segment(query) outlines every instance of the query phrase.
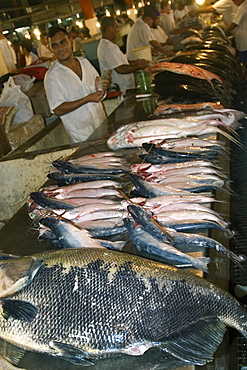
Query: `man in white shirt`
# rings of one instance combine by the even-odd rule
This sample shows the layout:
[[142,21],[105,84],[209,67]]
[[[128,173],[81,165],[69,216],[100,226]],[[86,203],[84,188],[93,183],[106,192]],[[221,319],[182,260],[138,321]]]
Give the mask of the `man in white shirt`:
[[173,31],[175,28],[175,22],[169,1],[167,0],[163,0],[160,4],[160,25],[168,37],[170,37],[173,35]]
[[117,37],[119,31],[119,27],[117,22],[114,17],[104,16],[101,21],[101,26],[102,38],[98,46],[97,53],[98,58],[100,66],[101,73],[105,70],[112,69],[112,83],[118,84],[121,90],[126,90],[135,88],[135,80],[133,72],[144,69],[149,65],[149,61],[145,60],[140,60],[129,63],[125,55],[123,54],[118,45],[114,44],[114,41]]
[[50,50],[48,44],[48,37],[46,32],[42,32],[40,38],[40,43],[37,49],[38,55],[42,60],[43,61],[52,61],[55,59],[54,55]]
[[156,18],[155,13],[151,10],[147,10],[149,11],[145,11],[142,17],[137,19],[135,23],[132,27],[129,33],[127,40],[127,56],[129,61],[134,60],[134,57],[132,53],[133,49],[145,46],[150,46],[161,53],[167,55],[171,55],[171,51],[166,51],[158,41],[154,37],[151,31],[151,27]]
[[215,4],[200,9],[200,8],[196,10],[189,13],[191,16],[195,16],[202,13],[211,13],[209,12],[222,14],[222,20],[225,27],[225,28],[229,26],[231,23],[237,10],[237,7],[232,0],[219,0],[214,3]]
[[16,69],[16,55],[14,49],[8,44],[8,40],[6,39],[2,33],[2,26],[0,21],[0,57],[2,58],[2,62],[0,66],[0,77],[3,75],[13,71]]
[[164,46],[168,39],[168,37],[162,28],[159,26],[160,22],[160,12],[156,9],[154,9],[154,12],[156,16],[156,18],[151,28],[151,31],[155,39],[163,46]]
[[50,48],[57,60],[47,72],[44,81],[44,85],[51,112],[53,112],[61,118],[66,131],[72,142],[76,142],[85,141],[101,124],[105,118],[104,110],[101,101],[107,88],[108,82],[106,79],[102,84],[103,91],[98,91],[99,77],[97,72],[88,60],[82,57],[74,57],[72,47],[73,39],[69,37],[67,31],[61,27],[52,27],[48,33],[48,37]]
[[174,11],[174,18],[176,23],[178,23],[185,15],[189,13],[189,11],[187,7],[184,3],[183,0],[178,0],[176,5],[176,9]]
[[247,32],[247,0],[233,0],[234,3],[237,7],[237,11],[235,15],[231,24],[225,29],[225,33],[228,35],[234,30],[235,30],[234,35],[234,37],[236,45],[236,49],[238,50],[238,54],[239,60],[243,63],[245,67],[245,71],[244,72],[245,78],[247,78],[247,36],[246,38]]

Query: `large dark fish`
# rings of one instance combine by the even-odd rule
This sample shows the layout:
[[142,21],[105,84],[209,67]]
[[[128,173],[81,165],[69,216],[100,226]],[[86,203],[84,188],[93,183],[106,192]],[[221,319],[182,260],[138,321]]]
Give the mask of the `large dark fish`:
[[[247,314],[244,308],[228,293],[204,279],[163,264],[125,253],[98,249],[68,249],[64,250],[40,253],[32,256],[1,261],[1,273],[0,286],[2,313],[0,320],[0,337],[5,340],[24,349],[48,354],[62,358],[76,364],[90,365],[97,359],[125,354],[130,355],[143,355],[149,348],[153,347],[193,364],[202,365],[211,360],[216,349],[223,337],[226,325],[235,328],[247,338]],[[4,288],[7,276],[14,286],[18,286],[18,281],[22,279],[23,270],[18,274],[19,269],[28,261],[25,266],[36,264],[36,274],[26,282],[25,286],[8,296]]]

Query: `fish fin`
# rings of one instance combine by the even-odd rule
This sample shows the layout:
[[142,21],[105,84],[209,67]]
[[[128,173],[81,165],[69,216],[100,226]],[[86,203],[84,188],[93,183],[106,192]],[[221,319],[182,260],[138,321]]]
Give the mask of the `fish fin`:
[[174,339],[170,338],[169,342],[166,342],[160,347],[165,351],[182,360],[195,364],[199,365],[203,365],[208,362],[213,360],[214,353],[218,346],[221,342],[223,337],[226,330],[226,326],[218,319],[206,319],[208,320],[201,321],[194,324],[189,327],[185,328],[180,332],[174,335]]
[[5,259],[0,261],[0,297],[2,298],[15,293],[19,291],[30,283],[39,269],[42,263],[42,261],[38,259],[31,257],[26,257],[22,258],[15,258]]
[[50,343],[49,341],[49,346],[56,351],[54,355],[62,358],[74,364],[78,365],[82,364],[85,366],[89,366],[94,365],[89,356],[86,352],[76,347],[69,344],[64,343],[56,341],[51,341]]
[[2,340],[1,343],[1,355],[8,361],[12,364],[16,366],[18,366],[19,363],[26,352],[23,348],[18,347],[8,342]]
[[34,319],[37,314],[38,310],[34,305],[29,302],[18,300],[13,299],[1,298],[0,300],[2,312],[2,316],[7,320],[11,317],[18,320],[30,322]]

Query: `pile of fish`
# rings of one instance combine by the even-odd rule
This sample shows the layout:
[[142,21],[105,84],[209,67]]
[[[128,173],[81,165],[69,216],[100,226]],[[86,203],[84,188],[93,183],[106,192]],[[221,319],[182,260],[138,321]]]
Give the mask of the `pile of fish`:
[[[223,32],[216,27],[210,27],[201,32],[190,30],[181,35],[181,42],[185,50],[168,62],[162,62],[148,68],[148,72],[154,73],[155,92],[160,95],[159,105],[153,115],[144,121],[131,123],[118,129],[106,142],[111,151],[91,154],[75,159],[54,160],[48,178],[55,184],[46,186],[31,194],[28,203],[28,212],[39,232],[39,239],[47,241],[57,250],[21,258],[14,256],[1,256],[0,269],[6,278],[0,285],[1,295],[0,337],[27,350],[44,353],[61,358],[75,364],[89,366],[100,360],[125,355],[132,357],[143,355],[151,348],[169,355],[187,365],[202,365],[212,360],[215,351],[222,340],[227,325],[237,329],[247,338],[247,313],[234,298],[206,280],[184,270],[190,268],[208,272],[209,257],[204,256],[208,248],[223,254],[241,267],[242,259],[216,240],[205,235],[209,229],[217,229],[227,237],[232,237],[233,233],[225,216],[213,210],[211,205],[219,201],[216,196],[220,192],[230,192],[230,181],[220,168],[221,156],[230,156],[226,139],[241,146],[237,132],[246,113],[230,108],[233,91],[233,82],[241,76],[241,69],[232,55],[232,48]],[[139,161],[135,162],[135,158],[113,150],[125,149],[126,154],[129,148],[139,154]],[[17,365],[18,360],[10,357],[11,361]],[[201,252],[196,257],[191,252]]]
[[199,111],[195,116],[189,115],[185,117],[179,118],[182,114],[181,111],[176,114],[178,118],[170,118],[171,114],[166,114],[164,118],[155,116],[150,118],[149,120],[131,123],[121,127],[114,133],[110,137],[107,142],[108,147],[113,150],[125,148],[137,147],[141,147],[143,143],[151,142],[152,143],[158,143],[168,139],[178,139],[191,136],[196,136],[217,134],[221,134],[237,144],[239,144],[238,140],[234,137],[235,133],[233,127],[239,126],[237,123],[239,119],[247,115],[243,112],[232,110],[224,109],[224,113],[217,110],[209,110],[207,113]]
[[[52,165],[62,172],[51,172],[47,177],[58,180],[58,184],[45,187],[36,192],[32,193],[28,202],[30,216],[39,222],[39,239],[49,241],[55,248],[67,248],[104,247],[110,249],[123,250],[126,240],[130,239],[140,252],[146,252],[149,258],[159,257],[167,263],[180,267],[189,265],[202,270],[206,272],[209,259],[188,257],[180,248],[183,243],[174,243],[174,237],[170,237],[165,241],[159,241],[159,248],[155,240],[151,247],[150,240],[155,236],[149,235],[149,248],[145,250],[145,243],[142,242],[144,233],[140,232],[137,236],[133,222],[142,223],[145,213],[138,213],[139,221],[135,219],[131,221],[130,207],[134,204],[142,207],[142,212],[152,212],[152,221],[157,222],[164,231],[168,228],[179,237],[185,237],[178,232],[188,233],[211,229],[218,229],[232,237],[228,224],[221,216],[206,205],[210,204],[215,201],[212,195],[213,190],[230,191],[228,180],[214,161],[220,151],[224,151],[224,144],[216,140],[204,140],[193,137],[185,140],[184,144],[173,142],[162,143],[158,145],[143,144],[146,153],[139,156],[150,162],[128,165],[121,158],[109,153],[94,154],[92,162],[97,161],[100,157],[109,159],[109,164],[98,167],[98,178],[90,181],[81,178],[86,174],[76,173],[80,170],[85,172],[89,165],[84,166],[85,157],[67,161],[54,161]],[[232,254],[216,241],[208,238],[202,240],[202,236],[186,234],[186,247],[199,251],[207,246],[223,252],[238,264],[242,260]],[[104,178],[106,172],[102,174],[103,170],[110,166],[113,157],[115,179]],[[132,184],[132,191],[128,194],[121,189],[124,175],[126,181]],[[113,242],[100,239],[114,235],[122,236],[124,232],[124,238]],[[179,144],[186,148],[185,152],[175,152],[180,148]],[[66,183],[71,185],[65,185],[61,180],[66,176]],[[166,156],[169,151],[175,155],[170,157]],[[206,145],[204,150],[201,146],[201,140]],[[91,170],[97,167],[90,163]],[[66,173],[73,167],[73,173]],[[163,146],[170,145],[169,149]]]
[[[37,192],[31,193],[28,203],[30,217],[33,218],[48,216],[52,216],[49,225],[52,225],[52,220],[56,218],[71,221],[79,227],[90,231],[93,236],[97,235],[104,236],[122,232],[124,228],[122,221],[124,210],[123,206],[120,201],[122,197],[121,193],[118,189],[122,186],[121,181],[122,176],[130,171],[129,167],[124,159],[119,155],[109,152],[104,152],[82,157],[74,160],[60,160],[52,162],[52,166],[60,170],[48,173],[48,178],[56,180],[57,184],[45,187],[41,189]],[[43,227],[40,237],[42,239],[51,240],[53,244],[58,246],[59,243],[51,232],[46,232]]]
[[168,62],[161,62],[148,68],[147,71],[155,75],[153,81],[155,85],[154,90],[160,97],[170,103],[199,103],[207,101],[210,102],[220,102],[225,107],[230,107],[232,102],[235,91],[234,88],[235,82],[241,79],[243,75],[243,70],[234,53],[234,50],[223,30],[216,26],[206,28],[202,31],[188,30],[181,34],[180,37],[184,50],[178,53]]

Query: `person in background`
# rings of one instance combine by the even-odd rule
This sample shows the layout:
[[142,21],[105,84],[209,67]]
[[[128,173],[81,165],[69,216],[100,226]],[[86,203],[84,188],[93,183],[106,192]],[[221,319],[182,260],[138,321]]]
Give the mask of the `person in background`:
[[16,69],[16,64],[17,60],[16,59],[16,55],[14,49],[9,45],[8,41],[5,37],[2,32],[2,25],[0,21],[0,51],[1,56],[3,59],[4,65],[0,70],[0,76],[1,76],[10,72],[11,72]]
[[32,64],[38,60],[38,56],[32,52],[32,44],[31,40],[27,39],[25,39],[20,42],[20,51],[23,56],[24,54],[26,65],[27,66],[28,66]]
[[127,40],[127,56],[129,61],[134,60],[134,57],[132,53],[133,49],[145,46],[150,46],[159,52],[165,55],[171,55],[171,51],[166,51],[163,47],[154,37],[151,31],[151,27],[156,18],[155,13],[151,10],[145,10],[142,17],[137,19],[135,23],[132,27],[129,33]]
[[54,54],[50,51],[48,43],[48,37],[46,32],[42,32],[40,38],[40,44],[37,49],[39,58],[41,58],[43,62],[44,61],[51,61],[55,60],[55,58]]
[[78,32],[82,33],[84,39],[87,39],[91,38],[90,31],[88,27],[85,26]]
[[106,117],[101,101],[104,97],[107,89],[108,83],[107,79],[102,82],[102,90],[98,90],[99,80],[98,73],[87,59],[83,57],[74,57],[72,47],[73,40],[64,28],[60,27],[53,27],[48,32],[48,36],[49,46],[56,58],[55,62],[47,72],[44,81],[44,85],[51,112],[53,112],[61,118],[65,129],[72,142],[78,142],[85,141],[102,123]]
[[156,9],[154,9],[154,12],[156,16],[156,18],[151,28],[151,31],[155,39],[163,46],[165,45],[168,39],[168,37],[162,28],[159,26],[160,22],[160,12]]
[[128,25],[129,24],[131,28],[133,26],[135,22],[130,18],[129,17],[126,13],[125,13],[121,15],[122,20],[123,18],[124,25]]
[[135,80],[133,72],[144,69],[149,65],[149,61],[145,60],[139,60],[129,63],[125,55],[123,54],[118,45],[114,44],[114,41],[117,37],[119,31],[119,27],[117,22],[114,17],[110,16],[104,16],[101,21],[101,26],[102,38],[98,46],[97,53],[101,71],[101,73],[105,70],[112,69],[112,83],[117,83],[121,90],[126,90],[135,88]]
[[173,31],[175,28],[175,21],[173,17],[173,13],[171,11],[171,6],[169,1],[167,0],[162,0],[160,4],[160,25],[161,27],[169,38],[173,35]]
[[238,54],[239,60],[243,63],[245,68],[244,72],[244,76],[246,80],[247,78],[247,36],[246,38],[247,32],[247,0],[233,0],[234,3],[237,7],[237,11],[231,23],[225,30],[226,35],[229,35],[234,29],[234,37]]
[[74,26],[73,25],[70,29],[69,33],[68,31],[69,37],[74,41],[72,42],[73,46],[73,52],[76,52],[81,50],[82,46],[81,41],[82,43],[82,39],[78,34],[78,29]]
[[174,18],[176,23],[178,23],[185,15],[189,13],[189,11],[187,7],[184,3],[183,0],[178,0],[178,2],[176,4],[176,9],[174,11]]
[[207,13],[222,14],[222,20],[225,28],[229,26],[232,22],[233,18],[237,11],[237,7],[232,0],[218,0],[212,5],[192,11],[189,14],[192,16],[196,16],[199,14]]

